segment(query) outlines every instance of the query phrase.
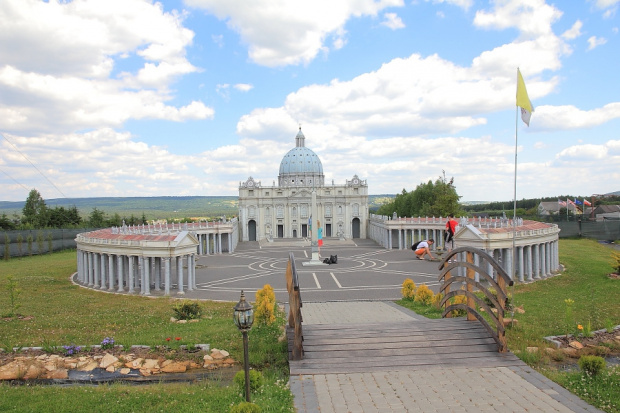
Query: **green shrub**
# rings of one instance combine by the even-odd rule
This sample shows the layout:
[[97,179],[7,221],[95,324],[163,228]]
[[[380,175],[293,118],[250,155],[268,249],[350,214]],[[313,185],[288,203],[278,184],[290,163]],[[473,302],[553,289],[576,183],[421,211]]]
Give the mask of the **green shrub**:
[[231,413],[261,413],[262,409],[257,405],[253,403],[249,402],[243,402],[239,404],[231,407],[229,411]]
[[580,357],[578,362],[580,369],[587,374],[593,376],[597,375],[606,368],[606,361],[602,357],[598,356],[588,355]]
[[174,313],[176,318],[180,320],[185,320],[198,319],[202,314],[202,310],[201,306],[198,302],[190,301],[183,301],[176,304],[173,308]]
[[[263,384],[264,379],[263,378],[262,373],[256,370],[249,370],[250,386],[250,391],[254,392],[260,388]],[[245,372],[242,370],[235,374],[234,379],[234,383],[238,385],[243,392],[245,388]]]
[[404,299],[413,300],[415,296],[416,288],[414,281],[408,278],[406,279],[405,279],[402,285],[401,292],[402,295]]
[[[512,308],[512,296],[509,292],[506,299],[504,308],[507,310],[511,310]],[[497,292],[494,288],[489,288],[489,291],[493,296],[498,303],[499,303],[500,300],[498,299]],[[494,308],[494,306],[489,298],[485,295],[484,295],[483,299],[484,301],[489,307]]]

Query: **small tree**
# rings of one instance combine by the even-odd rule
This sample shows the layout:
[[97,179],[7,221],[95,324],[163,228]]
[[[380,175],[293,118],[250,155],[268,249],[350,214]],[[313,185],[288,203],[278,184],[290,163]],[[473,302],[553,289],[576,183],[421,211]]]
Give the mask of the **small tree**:
[[16,238],[18,251],[18,255],[20,258],[23,254],[23,235],[20,233],[19,233]]
[[33,244],[33,238],[31,233],[30,232],[27,238],[27,242],[28,254],[30,256],[32,256],[33,252],[33,248],[32,250]]
[[44,244],[44,236],[42,231],[38,231],[37,233],[36,240],[37,244],[38,252],[39,255],[43,254]]
[[10,239],[7,233],[5,233],[4,242],[4,260],[9,260],[10,256]]
[[262,324],[270,325],[276,320],[275,313],[276,300],[273,288],[267,283],[264,287],[256,292],[256,308],[254,313],[256,322]]
[[52,253],[53,251],[53,236],[51,232],[48,232],[47,235],[48,249],[48,253]]

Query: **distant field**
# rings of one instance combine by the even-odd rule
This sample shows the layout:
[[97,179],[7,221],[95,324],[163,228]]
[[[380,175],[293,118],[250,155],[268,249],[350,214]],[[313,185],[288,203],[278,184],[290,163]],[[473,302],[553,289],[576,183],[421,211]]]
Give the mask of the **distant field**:
[[[58,206],[69,207],[76,206],[82,216],[87,217],[95,207],[109,216],[117,213],[122,217],[136,216],[141,217],[143,213],[147,219],[199,217],[238,216],[238,196],[189,196],[183,197],[163,196],[161,197],[115,197],[55,199],[45,200],[48,207],[54,207]],[[21,215],[25,200],[17,202],[0,201],[0,214],[5,214],[9,216],[16,214]],[[369,207],[371,211],[394,198],[394,195],[369,195]]]

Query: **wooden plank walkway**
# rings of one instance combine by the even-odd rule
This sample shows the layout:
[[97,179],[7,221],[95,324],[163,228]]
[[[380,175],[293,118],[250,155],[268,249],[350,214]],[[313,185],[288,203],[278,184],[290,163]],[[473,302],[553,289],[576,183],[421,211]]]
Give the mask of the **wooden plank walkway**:
[[[394,323],[370,324],[315,324],[303,325],[303,337],[304,359],[297,361],[290,360],[290,375],[340,374],[394,370],[414,370],[432,367],[495,367],[524,366],[523,362],[510,352],[498,353],[496,343],[480,322],[460,319],[417,320]],[[291,346],[292,336],[289,331],[289,350]]]

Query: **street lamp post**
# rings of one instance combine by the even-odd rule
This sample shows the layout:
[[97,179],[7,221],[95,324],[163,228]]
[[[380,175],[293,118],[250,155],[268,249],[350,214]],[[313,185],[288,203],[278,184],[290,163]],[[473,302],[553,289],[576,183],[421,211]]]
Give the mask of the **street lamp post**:
[[236,325],[241,332],[243,337],[244,355],[245,386],[246,401],[250,403],[250,390],[249,367],[248,342],[248,332],[251,328],[254,320],[253,307],[246,301],[243,289],[241,292],[240,300],[234,308],[233,318]]

